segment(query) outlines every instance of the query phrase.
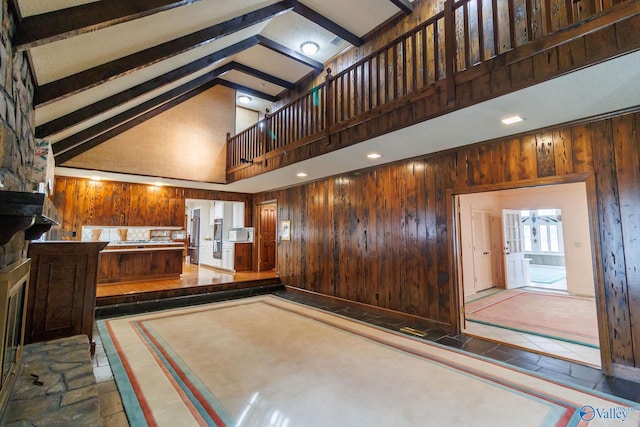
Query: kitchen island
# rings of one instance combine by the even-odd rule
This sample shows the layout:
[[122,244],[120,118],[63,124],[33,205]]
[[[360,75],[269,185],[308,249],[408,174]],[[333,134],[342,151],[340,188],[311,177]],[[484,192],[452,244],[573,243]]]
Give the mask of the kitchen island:
[[98,274],[98,284],[102,284],[179,278],[182,273],[184,242],[162,241],[123,241],[110,243],[101,253]]

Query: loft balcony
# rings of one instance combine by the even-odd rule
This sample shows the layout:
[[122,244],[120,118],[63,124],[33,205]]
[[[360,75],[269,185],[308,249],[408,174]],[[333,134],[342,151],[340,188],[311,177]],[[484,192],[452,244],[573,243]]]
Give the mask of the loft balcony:
[[443,10],[421,24],[343,70],[334,73],[329,68],[324,82],[273,113],[252,127],[234,136],[228,135],[226,176],[229,183],[252,177],[355,144],[494,98],[531,86],[640,49],[640,0],[622,2],[573,0],[446,0]]

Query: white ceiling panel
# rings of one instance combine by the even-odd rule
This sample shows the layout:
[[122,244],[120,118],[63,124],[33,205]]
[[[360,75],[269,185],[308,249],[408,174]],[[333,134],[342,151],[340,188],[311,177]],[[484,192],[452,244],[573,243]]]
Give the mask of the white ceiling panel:
[[[202,1],[151,15],[146,17],[33,48],[30,50],[33,63],[36,70],[37,82],[41,85],[143,50],[178,38],[227,20],[238,14],[242,14],[276,2],[270,1],[244,0],[239,8],[236,0],[202,0]],[[253,27],[265,27],[269,21],[265,21]]]
[[236,55],[235,60],[242,64],[262,71],[266,73],[293,83],[297,81],[313,70],[312,68],[299,62],[279,54],[259,44]]
[[222,76],[222,79],[237,84],[265,93],[269,95],[275,96],[282,92],[285,88],[279,86],[241,72],[236,70],[232,70]]
[[18,0],[18,4],[22,18],[29,16],[41,14],[84,4],[96,2],[98,0],[54,0],[56,1],[48,0]]
[[294,13],[288,13],[272,19],[266,27],[260,34],[297,52],[301,53],[300,47],[303,42],[310,41],[317,43],[319,47],[318,52],[311,58],[320,62],[325,62],[346,48],[351,45],[342,39],[337,45],[331,43],[337,36],[317,25],[298,14]]
[[360,37],[365,35],[387,20],[392,17],[400,11],[390,0],[304,0],[302,3],[346,29]]

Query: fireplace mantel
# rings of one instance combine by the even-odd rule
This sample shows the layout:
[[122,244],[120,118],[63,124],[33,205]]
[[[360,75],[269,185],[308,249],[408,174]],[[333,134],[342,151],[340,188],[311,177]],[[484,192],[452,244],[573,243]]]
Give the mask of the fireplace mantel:
[[3,225],[0,228],[0,246],[8,243],[17,232],[25,231],[25,240],[33,240],[38,238],[47,231],[54,225],[58,225],[58,223],[45,213],[55,210],[53,203],[42,193],[36,193],[9,191],[0,191],[0,223]]

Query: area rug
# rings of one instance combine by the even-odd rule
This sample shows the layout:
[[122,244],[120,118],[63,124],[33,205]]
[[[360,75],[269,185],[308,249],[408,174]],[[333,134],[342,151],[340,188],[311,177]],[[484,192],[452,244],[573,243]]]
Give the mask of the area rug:
[[611,425],[606,414],[617,414],[626,418],[626,426],[640,423],[640,405],[604,394],[546,379],[539,375],[466,353],[433,344],[271,296],[252,298],[97,322],[100,332],[131,426],[140,426],[348,426],[587,426]]
[[519,290],[503,290],[502,292],[477,300],[465,305],[465,320],[543,336],[598,348],[599,344],[595,300],[592,298],[566,295],[555,293],[531,292]]

